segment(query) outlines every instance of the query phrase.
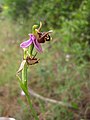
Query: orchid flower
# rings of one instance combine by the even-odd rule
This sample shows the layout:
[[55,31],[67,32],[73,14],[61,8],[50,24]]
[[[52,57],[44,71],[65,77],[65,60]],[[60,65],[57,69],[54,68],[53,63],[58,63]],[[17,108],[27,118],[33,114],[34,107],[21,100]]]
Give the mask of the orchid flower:
[[34,46],[37,50],[38,52],[42,52],[42,48],[40,44],[37,40],[37,39],[33,34],[29,34],[30,38],[30,39],[21,43],[20,46],[22,48],[27,48],[28,47],[32,44],[34,44]]

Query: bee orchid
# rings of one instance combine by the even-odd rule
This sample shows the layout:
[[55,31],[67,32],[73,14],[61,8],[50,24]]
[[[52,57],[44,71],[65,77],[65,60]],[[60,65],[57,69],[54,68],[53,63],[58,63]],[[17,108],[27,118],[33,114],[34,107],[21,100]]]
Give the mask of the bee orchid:
[[51,38],[49,34],[52,33],[52,30],[51,30],[47,32],[40,32],[41,26],[42,28],[42,24],[40,21],[40,26],[37,30],[37,25],[34,25],[32,28],[33,34],[29,34],[30,38],[30,39],[21,43],[20,46],[22,48],[26,48],[33,44],[36,49],[38,52],[42,52],[42,50],[41,43],[45,43],[45,41],[50,41]]

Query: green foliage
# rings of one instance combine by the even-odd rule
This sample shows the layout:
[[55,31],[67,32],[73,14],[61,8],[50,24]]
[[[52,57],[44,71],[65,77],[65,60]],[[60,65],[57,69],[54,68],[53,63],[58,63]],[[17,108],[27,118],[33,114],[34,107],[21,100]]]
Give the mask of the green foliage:
[[[57,31],[61,34],[56,36],[61,38],[63,41],[62,40],[62,45],[65,53],[71,53],[77,55],[77,59],[81,59],[82,56],[85,60],[88,60],[89,58],[90,52],[89,48],[90,40],[90,13],[89,4],[90,4],[89,0],[81,0],[77,1],[73,0],[72,1],[64,0],[63,1],[59,0],[53,1],[55,0],[44,0],[46,1],[38,0],[36,1],[22,0],[22,2],[17,0],[13,2],[13,0],[6,0],[4,4],[8,6],[8,12],[13,19],[13,20],[17,20],[21,23],[19,24],[23,24],[23,28],[21,29],[25,29],[27,26],[27,30],[31,28],[28,27],[28,23],[30,27],[31,26],[35,23],[38,24],[40,20],[41,21],[44,23],[45,29],[57,29]],[[24,16],[27,19],[23,19]],[[28,16],[28,20],[27,18]],[[82,60],[81,61],[82,63]]]
[[[70,102],[76,109],[78,104],[82,101],[82,97],[88,93],[83,94],[84,89],[89,89],[90,83],[89,81],[90,77],[89,72],[90,74],[90,62],[89,64],[90,56],[90,0],[71,0],[73,1],[67,0],[15,0],[13,3],[13,0],[4,0],[3,13],[0,13],[0,17],[2,16],[2,19],[0,18],[0,27],[3,29],[0,29],[0,46],[1,50],[0,55],[0,64],[1,62],[0,71],[0,85],[7,83],[7,84],[11,85],[11,81],[16,80],[15,76],[18,66],[21,61],[18,61],[20,56],[22,52],[19,47],[19,43],[29,38],[26,38],[27,34],[31,32],[31,26],[34,24],[39,24],[40,21],[42,21],[45,30],[50,28],[54,30],[53,37],[53,41],[45,43],[44,49],[44,53],[38,56],[40,59],[40,63],[34,66],[31,66],[29,78],[29,85],[39,93],[46,97],[52,98],[66,102]],[[50,105],[43,103],[43,109],[37,113],[42,113],[41,111],[44,111],[44,118],[47,120],[71,120],[75,119],[74,116],[74,112],[60,106],[51,104]],[[32,119],[30,113],[26,109],[26,104],[20,102],[23,109],[20,109],[20,113],[16,111],[15,115],[17,119],[21,120],[27,119]],[[38,109],[37,103],[34,98],[33,102],[37,105],[35,107]],[[3,108],[1,105],[0,114],[2,115]],[[12,21],[7,21],[8,17],[12,18]],[[81,109],[79,112],[86,111]],[[83,120],[82,116],[79,117]],[[7,14],[7,17],[3,16]],[[16,100],[16,95],[15,98]],[[84,102],[85,104],[85,99]]]
[[[72,13],[71,20],[65,19],[64,20],[62,24],[62,29],[61,27],[60,31],[62,35],[62,36],[64,51],[68,53],[68,52],[71,53],[75,54],[78,59],[78,60],[82,58],[83,59],[88,59],[86,58],[90,56],[89,43],[90,39],[90,35],[88,31],[89,27],[89,21],[87,20],[89,13],[88,6],[87,8],[89,1],[85,1],[87,0],[83,1],[80,7],[77,11]],[[82,63],[82,60],[81,61]]]
[[30,9],[30,18],[35,21],[44,21],[45,25],[46,26],[50,28],[51,27],[60,29],[61,25],[63,21],[62,17],[63,19],[63,17],[69,19],[71,19],[71,16],[72,12],[78,9],[82,1],[83,0],[78,1],[74,1],[74,0],[72,2],[67,0],[68,1],[64,0],[63,1],[59,0],[55,0],[57,1],[51,0],[48,1],[48,0],[43,1],[41,0],[40,1],[36,1],[32,3],[32,7]]
[[16,1],[10,0],[4,0],[4,6],[7,6],[8,7],[8,11],[7,14],[11,16],[10,17],[14,20],[18,20],[16,19],[20,17],[20,16],[27,17],[28,15],[27,14],[29,13],[29,9],[31,2],[28,0],[20,0],[22,1],[18,0],[14,0]]
[[64,120],[73,120],[74,118],[73,113],[67,110],[67,108],[60,108],[62,107],[55,105],[57,106],[53,106],[53,110],[55,110],[51,112],[53,112],[52,116],[48,116],[47,119],[48,120],[61,120],[59,119]]

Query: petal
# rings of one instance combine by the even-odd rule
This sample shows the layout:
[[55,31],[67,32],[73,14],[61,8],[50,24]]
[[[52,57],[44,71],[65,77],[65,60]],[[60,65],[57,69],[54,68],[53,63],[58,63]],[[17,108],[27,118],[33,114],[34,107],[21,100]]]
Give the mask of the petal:
[[33,34],[29,34],[29,35],[32,40],[32,42],[35,38],[35,36]]
[[20,45],[21,48],[26,48],[31,45],[33,41],[33,37],[31,36],[29,40],[22,42]]
[[33,42],[35,47],[38,51],[38,52],[42,52],[42,48],[40,44],[37,40],[36,38],[32,40],[34,41]]
[[32,44],[33,40],[34,38],[35,40],[35,36],[33,34],[29,34],[30,38],[30,39],[21,43],[20,46],[22,48],[26,48],[30,46]]
[[22,42],[20,45],[21,48],[26,48],[31,45],[29,44],[32,44],[32,39],[29,39],[29,40]]

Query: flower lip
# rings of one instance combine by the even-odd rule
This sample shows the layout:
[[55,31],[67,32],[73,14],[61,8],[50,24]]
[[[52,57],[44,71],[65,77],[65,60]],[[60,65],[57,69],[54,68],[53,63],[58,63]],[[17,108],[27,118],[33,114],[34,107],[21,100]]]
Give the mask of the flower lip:
[[54,31],[51,30],[47,32],[43,32],[37,31],[38,35],[39,36],[37,40],[38,40],[39,43],[45,43],[45,41],[50,41],[51,39],[50,35],[48,35]]

